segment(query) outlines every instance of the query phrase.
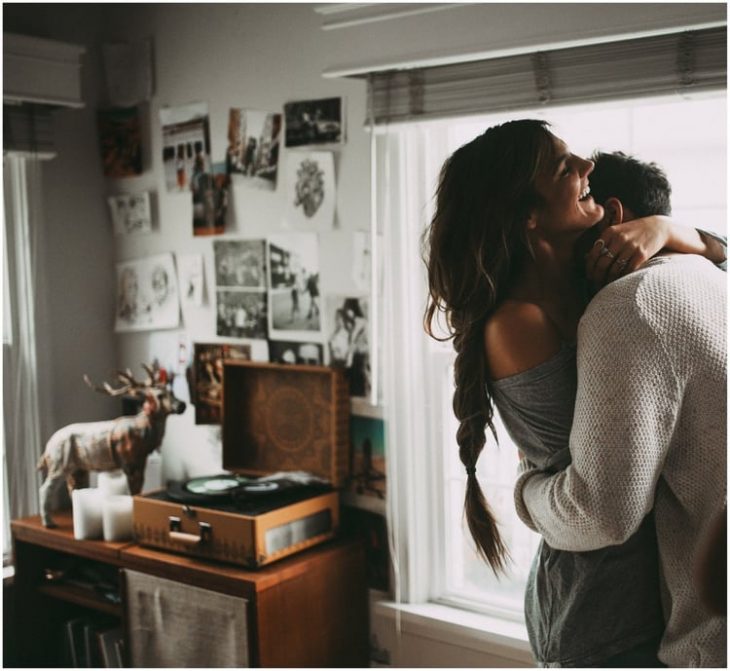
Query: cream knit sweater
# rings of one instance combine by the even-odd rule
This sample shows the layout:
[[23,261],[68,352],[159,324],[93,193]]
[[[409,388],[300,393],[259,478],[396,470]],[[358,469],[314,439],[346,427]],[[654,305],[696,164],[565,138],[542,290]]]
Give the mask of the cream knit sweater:
[[688,255],[658,257],[644,268],[608,285],[593,299],[580,323],[578,337],[578,388],[570,448],[573,465],[553,476],[527,467],[518,480],[514,496],[521,519],[544,536],[549,545],[562,550],[586,551],[624,542],[638,527],[643,518],[654,508],[658,540],[663,606],[667,625],[658,656],[669,667],[726,667],[726,618],[708,616],[698,598],[692,580],[693,559],[705,528],[724,503],[726,491],[726,275],[703,258]]

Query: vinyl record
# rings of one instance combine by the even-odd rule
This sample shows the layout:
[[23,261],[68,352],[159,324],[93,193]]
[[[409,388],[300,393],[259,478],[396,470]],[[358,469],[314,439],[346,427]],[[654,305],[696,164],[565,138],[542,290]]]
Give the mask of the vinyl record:
[[185,483],[185,489],[189,492],[193,494],[212,496],[229,496],[233,490],[244,485],[249,480],[233,475],[221,475],[217,476],[212,476],[195,478],[190,480]]

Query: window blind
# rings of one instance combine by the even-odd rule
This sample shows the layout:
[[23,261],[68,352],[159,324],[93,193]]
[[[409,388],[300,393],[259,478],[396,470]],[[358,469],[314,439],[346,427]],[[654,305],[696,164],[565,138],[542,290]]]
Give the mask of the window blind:
[[3,151],[34,155],[40,158],[50,158],[55,156],[52,115],[53,107],[45,105],[31,104],[26,103],[21,105],[3,104]]
[[376,125],[412,120],[422,120],[506,110],[529,109],[543,106],[662,95],[674,93],[680,94],[726,88],[726,57],[727,27],[719,27],[576,47],[558,49],[448,65],[370,73],[356,76],[368,78],[369,118]]

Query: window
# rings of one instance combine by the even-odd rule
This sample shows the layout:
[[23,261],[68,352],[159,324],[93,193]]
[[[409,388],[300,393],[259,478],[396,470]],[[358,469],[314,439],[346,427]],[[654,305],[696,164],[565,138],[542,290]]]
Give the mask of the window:
[[[3,336],[3,388],[4,392],[3,415],[3,560],[7,562],[11,551],[9,520],[15,517],[29,515],[38,511],[38,478],[36,465],[41,445],[40,436],[35,335],[35,304],[34,281],[37,271],[35,254],[39,223],[33,219],[37,215],[40,163],[37,158],[8,153],[3,160],[4,191],[3,246],[4,313]],[[8,488],[8,482],[12,482],[14,487]]]
[[513,118],[535,117],[547,119],[575,153],[586,156],[596,149],[607,151],[621,150],[663,166],[673,187],[673,214],[678,221],[725,235],[726,209],[726,102],[724,92],[690,99],[659,98],[548,109],[536,111],[404,124],[379,130],[376,141],[378,221],[384,236],[386,273],[385,336],[388,347],[407,355],[397,379],[386,372],[395,362],[385,357],[387,399],[396,399],[400,416],[389,417],[388,442],[395,453],[392,511],[398,572],[407,601],[430,600],[521,621],[525,583],[539,539],[516,518],[512,497],[517,461],[516,449],[502,429],[499,448],[489,439],[478,463],[478,476],[487,499],[494,509],[514,561],[506,578],[498,579],[476,555],[463,519],[465,476],[454,437],[458,426],[451,410],[453,353],[451,343],[439,343],[422,334],[420,327],[426,292],[425,273],[419,258],[420,235],[432,216],[434,190],[442,162],[449,154],[489,126]]

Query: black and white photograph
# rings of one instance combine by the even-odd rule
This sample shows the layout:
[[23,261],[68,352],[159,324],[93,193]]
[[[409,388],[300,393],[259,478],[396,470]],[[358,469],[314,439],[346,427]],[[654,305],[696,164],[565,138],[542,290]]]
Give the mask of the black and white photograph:
[[284,105],[286,130],[285,141],[285,147],[296,147],[329,144],[340,144],[345,141],[344,128],[343,97],[289,102]]
[[243,178],[249,184],[273,190],[276,186],[281,135],[282,114],[239,108],[231,108],[229,114],[227,159],[227,173]]
[[115,235],[126,235],[138,233],[148,233],[152,231],[150,200],[149,191],[137,194],[119,194],[109,197],[108,201]]
[[117,264],[117,301],[115,331],[120,332],[155,329],[174,328],[179,325],[180,308],[178,287],[174,261],[171,253],[163,254]]
[[285,223],[291,228],[299,230],[327,231],[333,229],[335,222],[336,188],[334,158],[333,152],[323,152],[288,152],[286,156],[286,205],[284,213]]
[[298,233],[269,236],[270,331],[272,339],[295,340],[310,340],[313,332],[319,332],[321,328],[320,278],[318,240],[317,234]]
[[266,242],[262,239],[225,239],[214,241],[214,248],[216,283],[217,288],[227,288],[266,289]]
[[350,395],[354,397],[368,397],[371,390],[369,319],[369,301],[367,297],[350,297],[329,295],[326,300],[327,336],[327,362],[330,366],[345,368],[349,383]]
[[323,365],[323,347],[321,343],[305,342],[275,341],[269,341],[269,361],[273,363],[309,365]]
[[216,333],[220,336],[238,338],[265,339],[267,335],[267,296],[265,291],[229,290],[217,289],[216,294]]
[[159,113],[162,127],[163,153],[163,164],[167,191],[181,193],[190,191],[191,180],[196,170],[200,173],[211,173],[209,120],[207,103],[194,103],[184,106],[161,109]]

